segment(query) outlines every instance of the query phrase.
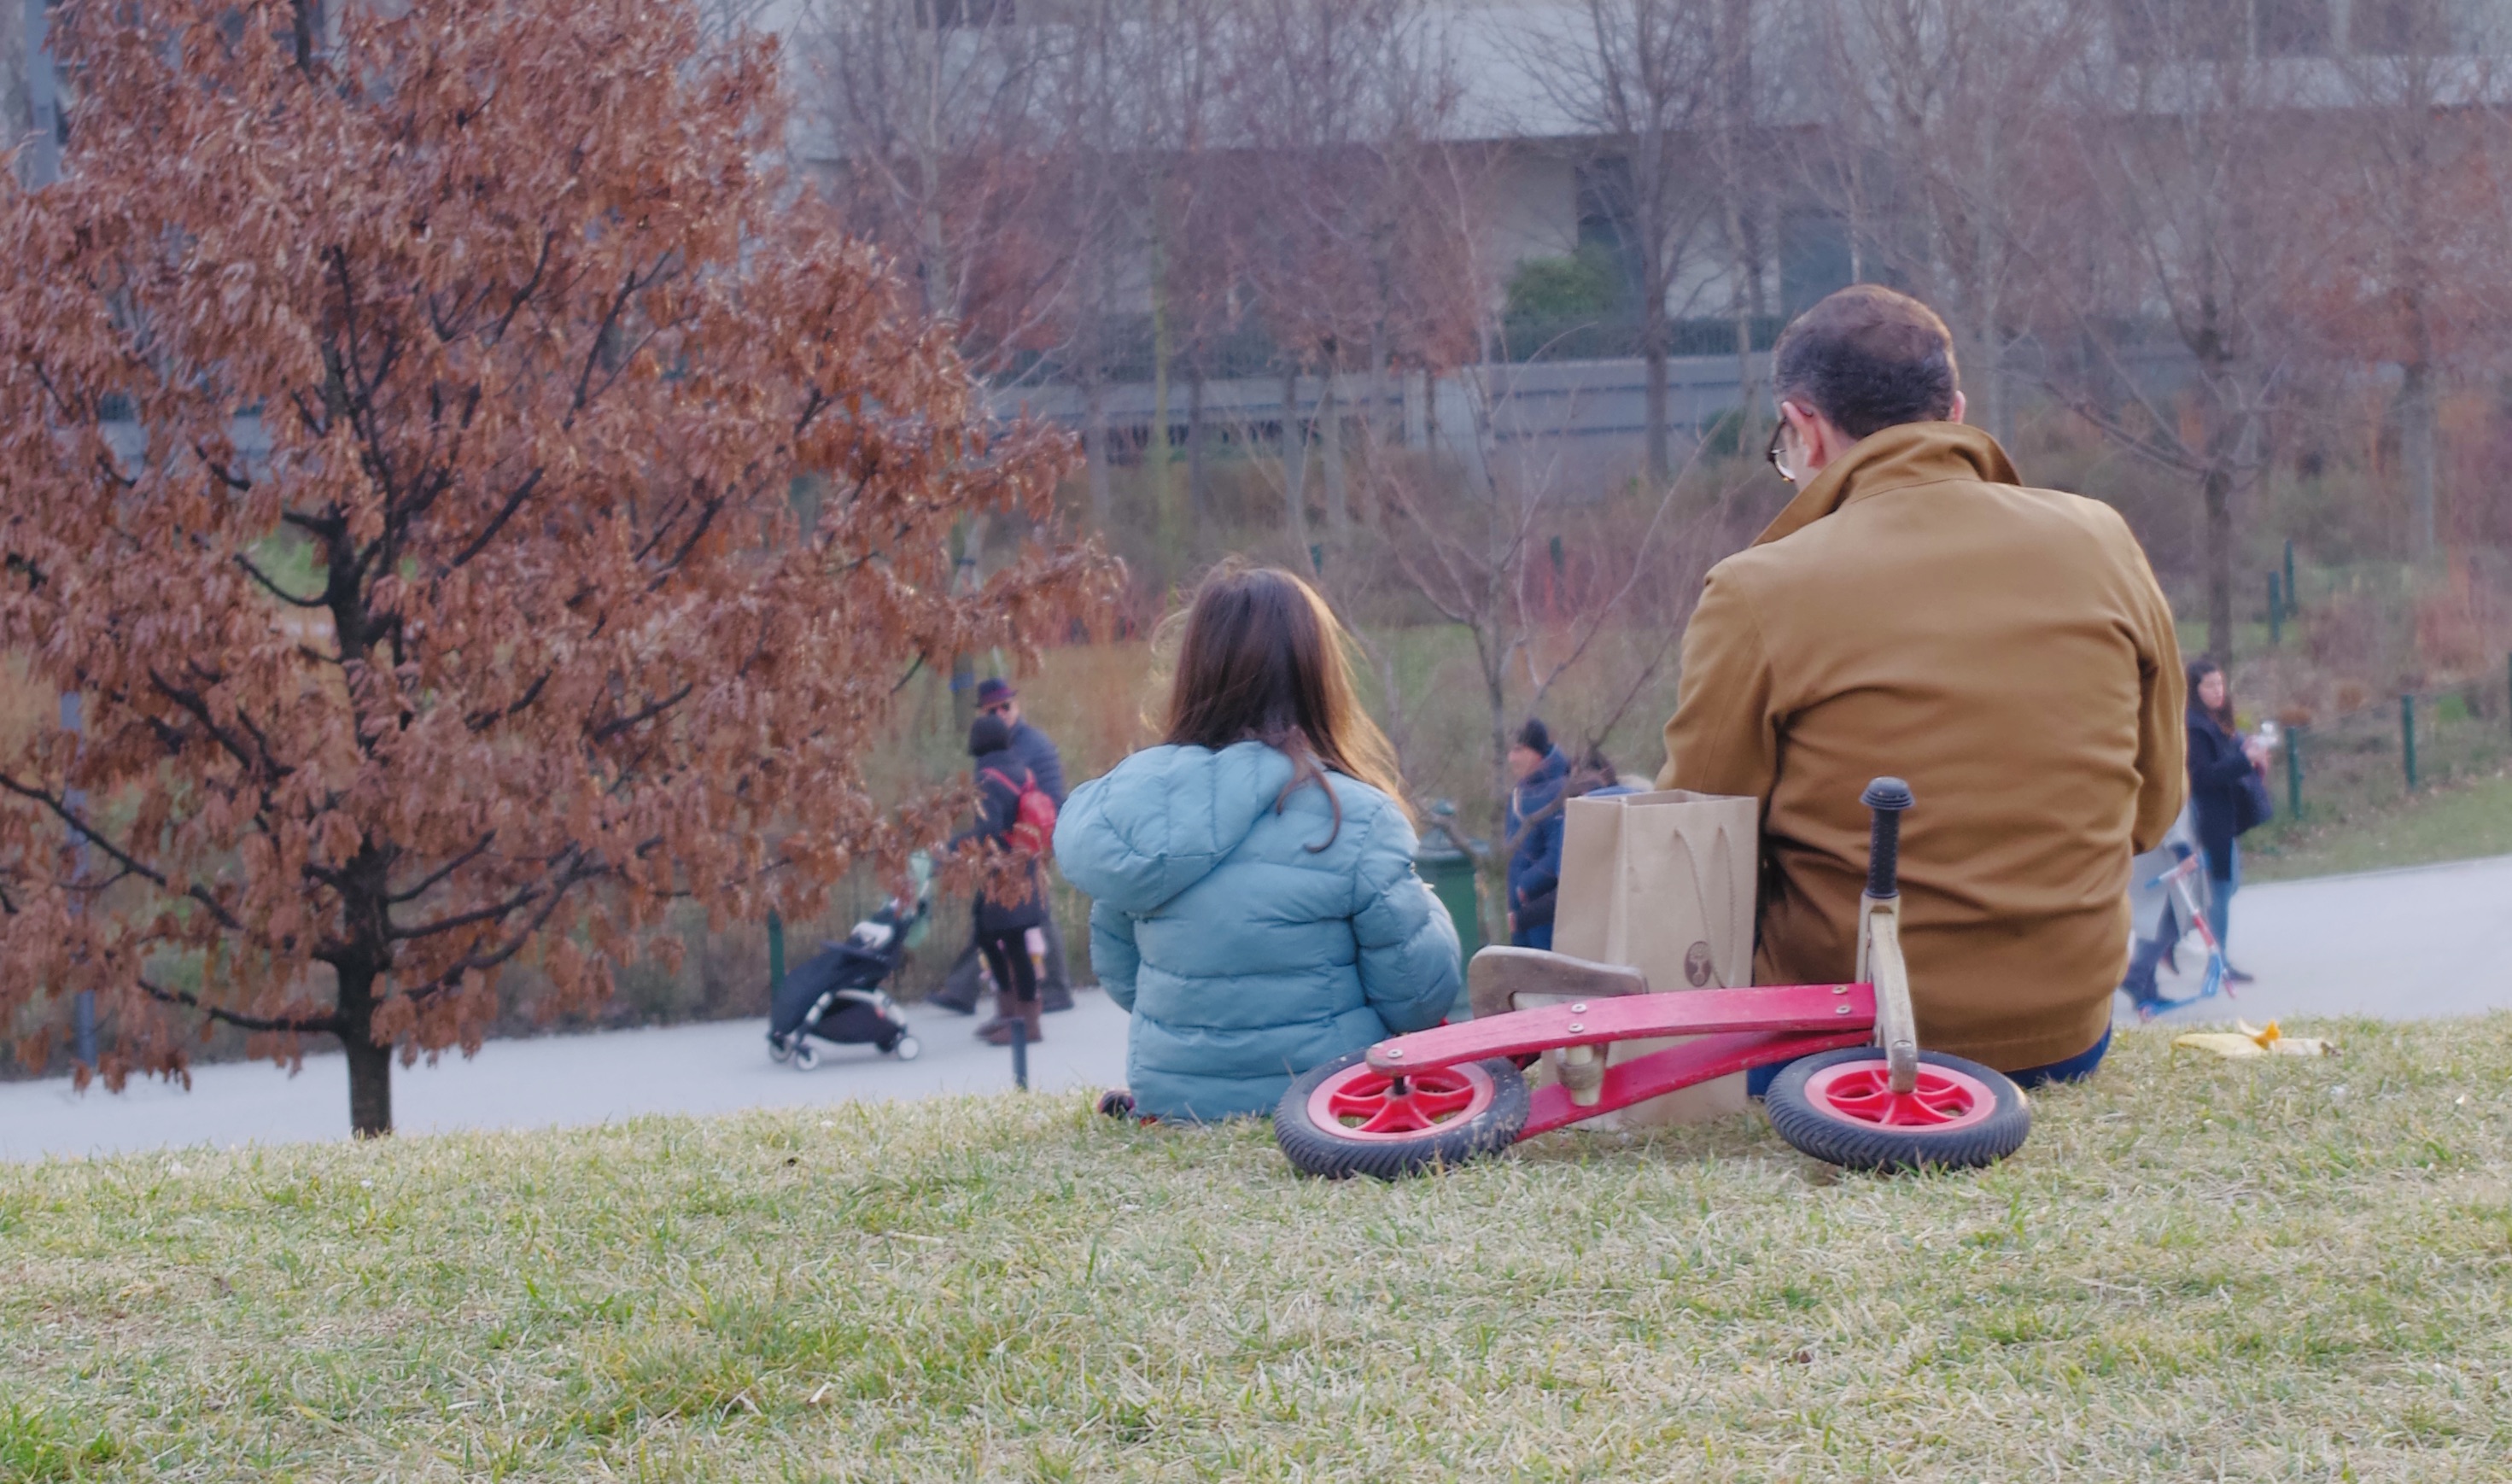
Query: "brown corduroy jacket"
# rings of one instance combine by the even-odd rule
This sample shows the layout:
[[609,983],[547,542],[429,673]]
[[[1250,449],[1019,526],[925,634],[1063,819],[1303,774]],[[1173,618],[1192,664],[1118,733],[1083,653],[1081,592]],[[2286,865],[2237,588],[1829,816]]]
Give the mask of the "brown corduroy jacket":
[[1754,980],[1765,985],[1851,980],[1868,830],[1859,794],[1878,774],[1905,778],[1917,801],[1902,821],[1903,933],[1922,1044],[2013,1071],[2084,1053],[2104,1034],[2129,946],[2129,859],[2159,841],[2184,799],[2183,676],[2171,612],[2139,546],[2116,512],[2085,497],[2024,488],[1995,439],[1967,425],[1935,422],[1893,426],[1864,440],[1816,477],[1750,546],[1715,566],[1683,642],[1680,692],[1659,786],[1761,799],[1763,861]]

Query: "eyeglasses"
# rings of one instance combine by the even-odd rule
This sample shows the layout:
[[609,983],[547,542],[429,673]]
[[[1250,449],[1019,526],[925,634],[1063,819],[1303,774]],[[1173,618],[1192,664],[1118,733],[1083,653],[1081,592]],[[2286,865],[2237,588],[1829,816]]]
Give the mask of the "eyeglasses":
[[1783,461],[1781,445],[1789,427],[1784,410],[1777,419],[1765,450],[1765,458],[1782,478],[1793,483],[1793,476]]

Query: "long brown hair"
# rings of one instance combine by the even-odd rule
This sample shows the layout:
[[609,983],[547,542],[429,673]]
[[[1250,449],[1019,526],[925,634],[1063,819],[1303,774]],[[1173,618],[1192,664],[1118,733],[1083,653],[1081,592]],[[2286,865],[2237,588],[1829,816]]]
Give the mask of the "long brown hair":
[[1234,560],[1217,567],[1204,579],[1184,620],[1167,718],[1165,743],[1217,750],[1247,740],[1258,740],[1290,756],[1296,771],[1276,802],[1276,811],[1303,783],[1314,782],[1326,792],[1334,814],[1334,832],[1310,850],[1324,850],[1341,831],[1341,805],[1322,775],[1327,769],[1370,785],[1385,794],[1411,819],[1392,746],[1358,702],[1347,649],[1348,638],[1322,598],[1296,574],[1276,568],[1252,566]]
[[2237,729],[2231,701],[2228,675],[2225,704],[2219,708],[2209,708],[2202,699],[2199,691],[2208,676],[2224,673],[2219,665],[2209,659],[2201,658],[2189,662],[2186,667],[2187,684],[2186,708],[2189,713],[2209,715],[2228,734]]

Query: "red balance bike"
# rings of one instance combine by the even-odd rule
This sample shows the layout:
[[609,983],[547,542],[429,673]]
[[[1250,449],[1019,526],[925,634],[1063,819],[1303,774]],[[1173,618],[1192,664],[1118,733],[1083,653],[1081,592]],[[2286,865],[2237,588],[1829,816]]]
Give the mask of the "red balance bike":
[[[1362,1173],[1386,1179],[1492,1154],[1518,1141],[1740,1071],[1786,1063],[1763,1099],[1774,1129],[1792,1147],[1828,1163],[1866,1171],[1986,1166],[2024,1143],[2031,1118],[2024,1092],[2003,1074],[1974,1062],[1918,1048],[1899,930],[1898,821],[1912,796],[1901,779],[1876,778],[1862,795],[1872,815],[1867,881],[1860,912],[1859,983],[1651,993],[1639,971],[1529,949],[1488,948],[1468,968],[1476,1019],[1385,1040],[1298,1077],[1278,1104],[1274,1124],[1280,1149],[1300,1171],[1333,1179]],[[1696,1039],[1609,1065],[1612,1043],[1673,1036]],[[1549,1058],[1554,1078],[1531,1089],[1524,1073]],[[1542,1008],[1515,1008],[1522,996],[1546,1001]]]

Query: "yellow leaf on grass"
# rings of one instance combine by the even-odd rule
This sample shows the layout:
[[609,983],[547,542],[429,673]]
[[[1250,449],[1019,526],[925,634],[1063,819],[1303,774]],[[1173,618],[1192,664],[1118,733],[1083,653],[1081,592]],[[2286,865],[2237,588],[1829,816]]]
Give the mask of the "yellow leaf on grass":
[[2271,1021],[2265,1028],[2255,1028],[2237,1019],[2235,1033],[2216,1032],[2189,1033],[2175,1038],[2174,1046],[2200,1050],[2230,1059],[2275,1055],[2307,1056],[2335,1055],[2335,1045],[2321,1037],[2292,1037],[2284,1035],[2277,1022]]

